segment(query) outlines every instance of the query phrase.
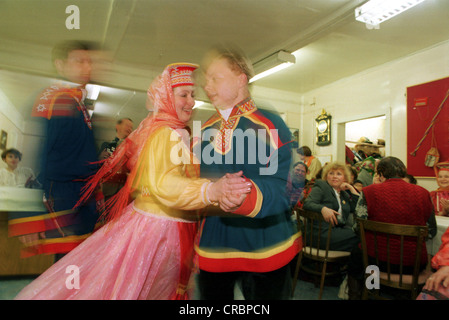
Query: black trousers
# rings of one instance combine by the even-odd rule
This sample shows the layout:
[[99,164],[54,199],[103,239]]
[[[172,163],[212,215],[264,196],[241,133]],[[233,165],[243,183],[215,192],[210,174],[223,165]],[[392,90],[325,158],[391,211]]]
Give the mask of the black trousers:
[[289,264],[279,269],[267,273],[244,272],[231,272],[219,273],[209,272],[201,270],[198,276],[198,283],[201,300],[234,300],[234,290],[236,283],[240,284],[243,295],[246,300],[286,300],[290,299],[292,280],[290,266]]

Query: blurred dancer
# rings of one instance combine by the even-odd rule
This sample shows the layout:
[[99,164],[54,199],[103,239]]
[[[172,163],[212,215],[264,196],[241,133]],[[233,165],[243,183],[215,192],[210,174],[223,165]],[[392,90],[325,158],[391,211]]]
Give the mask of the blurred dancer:
[[291,133],[281,118],[270,112],[258,109],[249,92],[248,83],[252,74],[252,65],[238,50],[230,50],[223,48],[212,52],[205,64],[205,74],[206,80],[204,89],[217,111],[203,126],[203,137],[200,148],[202,158],[201,165],[201,176],[207,178],[216,177],[228,172],[243,171],[244,176],[250,180],[253,186],[250,194],[244,196],[242,204],[234,207],[232,212],[243,217],[232,216],[217,212],[215,216],[207,216],[202,226],[200,242],[197,248],[200,269],[199,280],[201,299],[234,299],[234,284],[241,282],[243,293],[246,299],[288,299],[291,291],[291,272],[288,265],[298,252],[301,246],[301,237],[291,219],[289,201],[286,194],[287,180],[292,156],[290,148]]
[[92,69],[92,63],[90,53],[94,49],[91,44],[77,41],[68,41],[55,46],[52,53],[52,60],[58,74],[63,79],[43,91],[37,98],[32,111],[32,116],[42,118],[45,129],[45,140],[42,152],[42,167],[38,180],[43,185],[44,193],[44,203],[48,212],[44,214],[22,213],[10,220],[10,236],[27,235],[29,240],[22,252],[23,257],[39,254],[55,254],[56,261],[77,246],[91,234],[98,218],[95,199],[93,197],[76,209],[72,209],[80,197],[80,192],[85,183],[83,179],[96,172],[97,166],[88,163],[97,161],[96,149],[90,116],[84,103],[86,95],[85,85],[89,82]]

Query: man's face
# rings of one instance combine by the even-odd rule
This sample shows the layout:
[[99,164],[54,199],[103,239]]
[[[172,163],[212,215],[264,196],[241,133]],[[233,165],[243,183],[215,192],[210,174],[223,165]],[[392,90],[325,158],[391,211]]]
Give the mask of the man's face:
[[240,100],[239,92],[242,84],[242,78],[243,74],[232,70],[225,59],[215,59],[209,66],[206,72],[206,84],[204,88],[212,104],[216,107],[223,110],[234,107]]
[[302,181],[305,179],[306,173],[306,169],[303,164],[298,164],[294,169],[294,174],[296,179]]
[[55,60],[56,67],[61,76],[72,82],[84,85],[89,83],[91,75],[92,69],[92,63],[89,51],[85,50],[72,50],[68,55],[66,60]]
[[117,135],[119,138],[123,139],[125,138],[132,132],[133,128],[133,122],[127,119],[123,119],[121,123],[116,125]]

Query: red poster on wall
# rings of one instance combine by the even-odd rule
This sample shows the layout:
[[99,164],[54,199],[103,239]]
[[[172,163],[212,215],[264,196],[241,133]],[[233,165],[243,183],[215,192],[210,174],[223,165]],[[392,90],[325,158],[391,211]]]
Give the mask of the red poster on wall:
[[449,77],[413,86],[407,88],[407,167],[408,173],[416,177],[435,177],[434,168],[426,166],[426,159],[429,165],[429,157],[426,156],[432,147],[436,148],[440,157],[439,161],[449,160]]

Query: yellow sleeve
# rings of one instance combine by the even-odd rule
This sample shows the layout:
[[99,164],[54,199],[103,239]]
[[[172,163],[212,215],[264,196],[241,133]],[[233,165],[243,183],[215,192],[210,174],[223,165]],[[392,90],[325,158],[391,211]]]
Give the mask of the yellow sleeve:
[[191,161],[190,156],[190,152],[176,132],[168,127],[164,127],[156,131],[148,140],[142,152],[144,158],[142,162],[141,191],[141,197],[145,196],[154,197],[165,206],[172,208],[186,210],[192,210],[204,208],[208,203],[204,195],[210,180],[194,177],[190,178],[186,176],[186,165]]

